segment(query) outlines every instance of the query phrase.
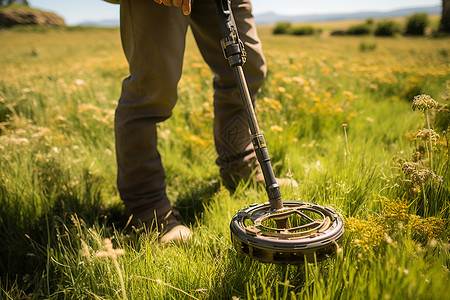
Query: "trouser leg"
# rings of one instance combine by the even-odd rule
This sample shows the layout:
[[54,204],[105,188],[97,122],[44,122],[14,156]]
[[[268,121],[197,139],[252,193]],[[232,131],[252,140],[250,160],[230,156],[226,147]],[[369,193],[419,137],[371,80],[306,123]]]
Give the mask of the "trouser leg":
[[159,220],[170,210],[171,206],[165,191],[165,174],[157,148],[157,133],[156,124],[166,119],[170,116],[177,99],[177,84],[180,78],[181,74],[188,18],[182,15],[181,9],[173,7],[169,8],[155,3],[149,0],[121,0],[121,33],[123,49],[130,68],[130,75],[123,82],[122,91],[115,117],[115,131],[118,173],[117,183],[120,195],[125,205],[126,213],[134,216],[135,220],[150,224],[156,214]]
[[[255,176],[257,180],[263,180],[251,142],[247,116],[243,106],[232,70],[224,56],[219,42],[222,38],[216,11],[215,1],[203,0],[195,0],[192,12],[190,25],[202,55],[215,74],[213,82],[214,86],[214,111],[215,115],[214,128],[215,145],[218,155],[217,163],[220,168],[220,173],[226,186],[233,189],[240,178],[246,179],[250,177],[252,172],[256,170]],[[232,5],[233,12],[240,37],[244,44],[248,57],[244,69],[250,92],[254,99],[263,82],[266,72],[266,66],[260,41],[258,37],[251,10],[251,4],[249,0],[233,0]]]

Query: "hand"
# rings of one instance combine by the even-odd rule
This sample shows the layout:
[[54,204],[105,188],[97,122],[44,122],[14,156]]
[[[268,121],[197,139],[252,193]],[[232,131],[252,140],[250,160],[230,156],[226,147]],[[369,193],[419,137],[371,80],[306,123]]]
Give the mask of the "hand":
[[189,15],[191,11],[191,0],[154,0],[156,3],[161,4],[163,3],[166,6],[172,6],[172,2],[175,7],[182,7],[183,13],[185,15]]

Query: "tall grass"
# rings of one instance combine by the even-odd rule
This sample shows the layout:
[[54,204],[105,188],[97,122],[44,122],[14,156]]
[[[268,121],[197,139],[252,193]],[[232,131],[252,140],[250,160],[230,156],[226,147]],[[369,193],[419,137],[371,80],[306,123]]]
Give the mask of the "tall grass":
[[[2,298],[23,299],[59,298],[116,299],[194,299],[230,299],[234,296],[245,299],[445,299],[449,278],[449,180],[448,135],[442,131],[433,151],[433,172],[443,180],[438,183],[425,182],[419,195],[401,168],[401,162],[410,161],[417,148],[417,141],[410,142],[404,134],[426,127],[423,115],[410,109],[414,95],[428,94],[448,109],[449,73],[448,40],[418,39],[369,39],[378,46],[370,52],[360,50],[361,39],[353,37],[295,37],[261,34],[269,70],[267,81],[259,96],[257,111],[277,176],[291,176],[298,181],[300,188],[282,187],[284,200],[300,200],[334,207],[344,216],[346,229],[337,256],[324,262],[295,266],[262,264],[237,255],[229,239],[229,223],[234,213],[246,205],[267,200],[262,186],[242,183],[233,194],[222,187],[215,162],[212,125],[213,116],[211,74],[189,36],[183,77],[179,86],[179,101],[172,118],[159,125],[159,145],[167,175],[168,195],[195,234],[188,244],[164,247],[157,242],[157,234],[128,226],[116,189],[113,126],[114,109],[120,94],[121,81],[127,74],[127,65],[122,54],[118,31],[98,29],[56,30],[41,32],[0,31],[0,39],[7,42],[0,50],[0,217],[0,266]],[[105,251],[104,238],[110,238],[113,249],[122,249],[126,252],[112,260],[97,254]]]

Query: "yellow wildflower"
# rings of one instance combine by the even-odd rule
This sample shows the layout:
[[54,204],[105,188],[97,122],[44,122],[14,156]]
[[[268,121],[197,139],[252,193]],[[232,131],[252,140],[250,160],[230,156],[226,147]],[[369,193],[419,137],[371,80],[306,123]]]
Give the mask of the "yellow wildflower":
[[286,89],[285,88],[280,86],[280,87],[277,88],[277,92],[282,93],[282,94],[286,92]]
[[282,132],[283,130],[283,128],[279,126],[275,125],[274,125],[272,126],[271,127],[271,131],[278,133],[276,132]]

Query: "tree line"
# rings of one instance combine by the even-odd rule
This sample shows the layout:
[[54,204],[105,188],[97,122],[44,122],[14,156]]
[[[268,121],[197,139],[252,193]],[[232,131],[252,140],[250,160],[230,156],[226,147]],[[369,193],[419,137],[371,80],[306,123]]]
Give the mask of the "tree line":
[[[415,36],[425,35],[427,27],[430,25],[430,19],[427,13],[422,12],[418,12],[407,17],[404,26],[399,22],[394,20],[388,19],[376,21],[372,18],[367,19],[364,23],[355,24],[344,30],[336,30],[330,33],[333,35],[368,35],[372,34],[376,36],[395,36],[401,34]],[[301,25],[294,25],[289,22],[278,22],[273,29],[273,34],[309,35],[312,35],[323,31],[310,25],[299,24]],[[450,19],[444,20],[444,13],[437,32],[440,33],[450,33],[449,23]]]

